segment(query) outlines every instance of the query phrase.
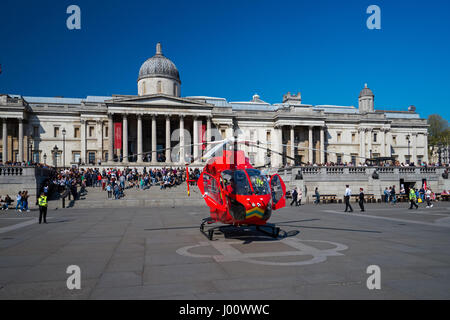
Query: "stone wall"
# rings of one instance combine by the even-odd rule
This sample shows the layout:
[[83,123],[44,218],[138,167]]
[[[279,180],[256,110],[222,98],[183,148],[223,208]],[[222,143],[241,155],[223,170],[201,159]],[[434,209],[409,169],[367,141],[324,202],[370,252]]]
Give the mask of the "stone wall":
[[7,194],[15,201],[16,196],[19,191],[28,191],[30,198],[29,205],[33,205],[35,202],[36,196],[42,184],[51,174],[51,170],[43,168],[31,167],[0,167],[0,195],[4,198]]
[[[415,187],[421,187],[423,179],[426,179],[429,187],[436,193],[440,193],[444,190],[450,190],[450,179],[443,179],[444,168],[392,167],[296,167],[287,169],[280,169],[278,172],[285,182],[288,190],[296,187],[303,191],[303,199],[309,201],[313,201],[314,191],[317,186],[321,195],[330,194],[336,195],[339,199],[343,198],[347,183],[354,194],[359,193],[359,189],[363,187],[366,194],[374,194],[376,199],[381,199],[385,188],[395,185],[397,193],[399,192],[401,183],[408,184],[414,184]],[[378,174],[378,178],[374,178],[374,172]]]

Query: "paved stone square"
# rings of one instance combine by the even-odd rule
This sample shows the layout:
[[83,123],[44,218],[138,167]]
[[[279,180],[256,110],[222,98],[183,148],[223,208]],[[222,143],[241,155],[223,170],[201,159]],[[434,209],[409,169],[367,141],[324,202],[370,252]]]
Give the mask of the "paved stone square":
[[[0,214],[0,299],[282,299],[450,299],[450,204],[437,202],[432,209],[407,210],[408,204],[387,205],[383,204],[366,204],[366,213],[360,213],[354,204],[355,213],[343,213],[344,205],[307,205],[299,207],[288,207],[274,213],[271,221],[282,229],[280,238],[273,239],[255,230],[225,229],[223,234],[216,234],[211,242],[199,230],[200,220],[208,215],[208,208],[199,200],[198,206],[166,208],[126,208],[122,207],[97,209],[79,208],[49,210],[48,224],[37,225],[37,211],[18,215],[12,210]],[[81,290],[68,290],[66,283],[69,276],[65,271],[70,264],[81,267]],[[379,266],[381,271],[381,290],[368,290],[366,282],[370,275],[366,271],[370,265]]]

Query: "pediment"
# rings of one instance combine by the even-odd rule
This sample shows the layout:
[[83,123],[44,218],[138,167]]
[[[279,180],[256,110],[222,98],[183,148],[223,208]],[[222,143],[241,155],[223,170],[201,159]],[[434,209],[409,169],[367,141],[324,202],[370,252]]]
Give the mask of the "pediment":
[[117,106],[119,105],[124,106],[129,105],[142,107],[149,106],[147,107],[162,106],[168,106],[177,107],[175,106],[184,107],[213,107],[213,105],[192,100],[184,98],[175,97],[166,95],[161,95],[156,95],[139,96],[131,97],[120,97],[105,101],[106,105],[113,105]]

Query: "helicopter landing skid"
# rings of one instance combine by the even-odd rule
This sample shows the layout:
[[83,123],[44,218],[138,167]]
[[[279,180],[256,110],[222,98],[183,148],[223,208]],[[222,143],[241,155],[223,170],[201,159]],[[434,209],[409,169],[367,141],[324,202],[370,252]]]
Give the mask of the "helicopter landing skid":
[[[241,226],[237,226],[231,225],[223,225],[212,227],[205,231],[205,224],[210,224],[214,223],[214,219],[205,218],[202,222],[200,226],[200,230],[203,235],[205,235],[211,242],[213,239],[214,233],[216,230],[220,230],[221,228],[232,227],[236,228],[236,227],[240,228]],[[266,225],[262,226],[258,225],[244,225],[246,226],[242,226],[247,228],[250,227],[255,227],[257,231],[259,231],[274,238],[278,238],[280,232],[280,228],[272,225]],[[262,228],[268,228],[272,231],[270,232]]]

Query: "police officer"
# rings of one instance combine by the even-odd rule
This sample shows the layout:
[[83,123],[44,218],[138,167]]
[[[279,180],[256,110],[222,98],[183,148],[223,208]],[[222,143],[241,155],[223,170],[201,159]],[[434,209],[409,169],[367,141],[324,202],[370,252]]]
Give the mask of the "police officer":
[[44,223],[47,224],[46,218],[47,212],[47,207],[48,205],[47,200],[47,196],[43,193],[41,193],[41,195],[38,200],[39,210],[40,214],[39,215],[39,224],[41,224],[43,218]]

